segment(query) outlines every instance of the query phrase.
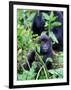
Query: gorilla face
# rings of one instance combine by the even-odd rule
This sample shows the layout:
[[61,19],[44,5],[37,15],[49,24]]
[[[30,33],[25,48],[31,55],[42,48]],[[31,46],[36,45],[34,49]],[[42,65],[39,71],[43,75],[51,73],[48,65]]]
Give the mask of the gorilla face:
[[48,52],[48,55],[51,51],[51,47],[52,48],[51,42],[49,38],[46,34],[41,34],[40,39],[41,42],[40,47],[40,53],[43,54],[47,54]]
[[46,54],[48,52],[49,48],[49,41],[45,42],[47,41],[44,42],[43,40],[41,43],[40,49],[41,51],[40,52],[44,54]]

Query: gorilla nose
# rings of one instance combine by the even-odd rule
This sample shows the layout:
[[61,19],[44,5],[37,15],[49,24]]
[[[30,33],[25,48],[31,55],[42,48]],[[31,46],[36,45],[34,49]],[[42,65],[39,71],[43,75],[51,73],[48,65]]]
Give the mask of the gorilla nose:
[[45,46],[43,49],[47,49],[49,48]]

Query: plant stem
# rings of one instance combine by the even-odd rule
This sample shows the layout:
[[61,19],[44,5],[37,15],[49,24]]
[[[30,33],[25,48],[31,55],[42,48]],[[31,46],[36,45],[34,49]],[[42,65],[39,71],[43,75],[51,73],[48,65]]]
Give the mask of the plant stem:
[[45,74],[46,80],[48,77],[48,73],[45,71],[47,71],[44,65],[43,68]]
[[48,78],[47,73],[45,69],[44,64],[39,70],[37,74],[36,80],[38,80],[38,78],[42,69],[43,69],[45,74],[46,80]]
[[35,51],[37,56],[38,56],[39,59],[42,64],[43,65],[44,65],[43,69],[45,73],[46,78],[48,78],[48,71],[46,65],[43,61],[39,54]]
[[48,31],[48,35],[50,38],[50,32],[51,26],[50,28],[51,24],[50,26],[50,20],[49,22]]
[[36,77],[36,80],[38,80],[39,75],[42,69],[43,69],[43,65],[39,70]]

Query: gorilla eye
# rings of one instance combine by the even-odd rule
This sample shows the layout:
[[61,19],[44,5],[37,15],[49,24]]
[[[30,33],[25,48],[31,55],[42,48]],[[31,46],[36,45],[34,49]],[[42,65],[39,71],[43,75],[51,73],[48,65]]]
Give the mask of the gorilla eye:
[[41,40],[44,42],[48,42],[48,40],[44,39],[45,40]]
[[43,44],[47,42],[49,41],[47,40],[43,40],[42,39],[41,44]]
[[44,44],[46,42],[42,41],[41,40],[41,44]]

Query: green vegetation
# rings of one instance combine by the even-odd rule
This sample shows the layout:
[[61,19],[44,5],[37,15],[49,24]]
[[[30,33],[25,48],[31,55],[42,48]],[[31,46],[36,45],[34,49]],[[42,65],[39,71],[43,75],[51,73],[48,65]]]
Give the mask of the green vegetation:
[[[49,70],[47,69],[46,65],[43,60],[41,55],[38,54],[36,50],[37,47],[38,52],[40,51],[40,47],[39,47],[40,45],[35,42],[38,41],[39,36],[37,34],[33,34],[32,30],[31,32],[31,27],[34,16],[37,11],[33,10],[24,10],[18,9],[17,12],[17,79],[20,80],[33,80],[48,79],[63,78],[63,52],[56,52],[54,56],[50,58],[47,58],[47,61],[51,61],[53,65],[53,69]],[[59,26],[62,24],[59,22],[54,21],[56,20],[57,16],[54,16],[54,12],[51,12],[50,16],[47,14],[43,13],[44,18],[46,19],[46,23],[45,25],[46,31],[45,33],[49,32],[48,33],[50,34],[48,34],[51,39],[52,39],[52,43],[55,44],[53,43],[58,43],[58,41],[54,34],[53,35],[53,31],[51,29],[55,26]],[[37,73],[36,72],[36,67],[37,63],[34,59],[34,63],[33,61],[31,68],[30,66],[27,59],[27,55],[28,51],[32,51],[35,50],[36,54],[36,56],[41,64],[42,64],[41,68],[39,69]],[[30,70],[25,70],[23,66],[23,63],[27,63],[29,67]]]

